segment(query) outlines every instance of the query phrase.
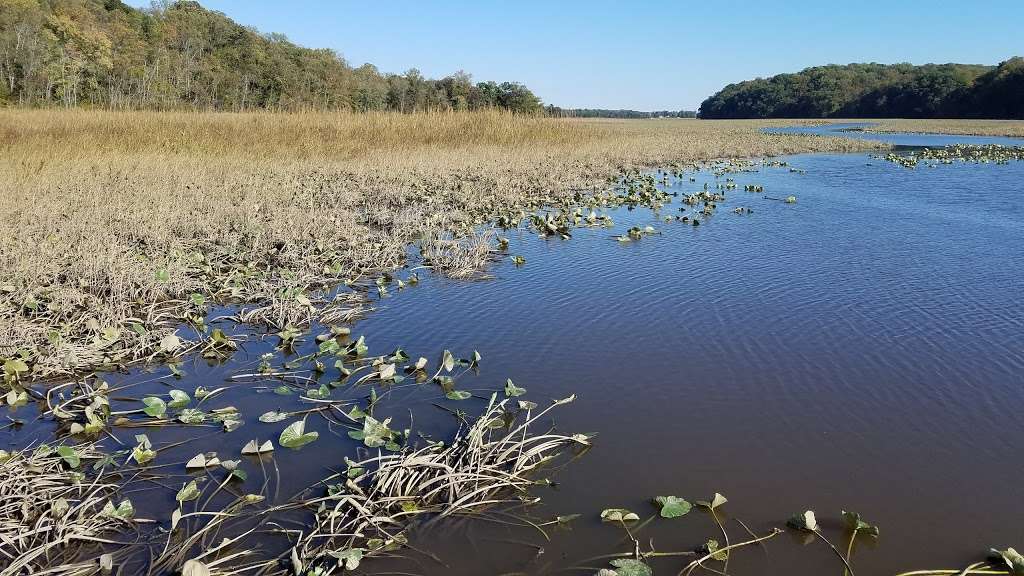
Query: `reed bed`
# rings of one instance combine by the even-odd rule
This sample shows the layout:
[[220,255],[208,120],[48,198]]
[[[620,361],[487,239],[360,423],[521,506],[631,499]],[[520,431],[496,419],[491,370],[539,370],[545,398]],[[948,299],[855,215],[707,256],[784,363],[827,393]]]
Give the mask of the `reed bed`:
[[[572,402],[574,397],[556,401],[545,409],[534,412],[532,406],[513,409],[517,402],[510,399],[498,401],[492,396],[485,410],[476,420],[459,428],[450,443],[434,444],[396,454],[382,454],[350,464],[347,472],[324,479],[324,485],[333,485],[326,495],[281,507],[277,511],[300,507],[316,511],[312,529],[301,534],[290,553],[292,569],[296,574],[311,569],[325,576],[357,565],[362,558],[388,551],[405,543],[404,530],[416,519],[426,515],[436,519],[457,515],[473,515],[504,504],[520,504],[531,499],[527,490],[536,483],[535,472],[568,447],[589,447],[589,439],[582,435],[564,435],[551,432],[535,433],[529,429],[556,407]],[[287,571],[269,570],[276,575]],[[521,421],[514,420],[522,413]]]
[[105,561],[112,564],[127,554],[127,547],[117,540],[117,534],[134,529],[129,516],[114,511],[113,500],[120,492],[118,484],[99,478],[91,480],[69,473],[68,461],[82,461],[100,456],[91,445],[73,447],[63,455],[45,447],[0,455],[0,576],[14,576],[24,574],[44,574],[58,576],[86,576],[102,573]]
[[[21,110],[0,110],[0,299],[0,363],[10,360],[6,386],[149,358],[180,354],[186,344],[176,340],[175,328],[202,315],[211,301],[251,305],[250,319],[280,329],[282,323],[307,321],[316,315],[304,303],[343,283],[356,286],[368,277],[406,264],[409,245],[427,238],[458,240],[499,215],[517,218],[538,207],[605,186],[624,170],[712,159],[851,149],[878,145],[835,138],[764,134],[759,128],[795,121],[621,121],[539,118],[498,112],[401,114],[381,113],[239,114]],[[465,276],[470,264],[487,262],[486,250],[477,240],[427,244],[442,271]],[[358,316],[359,310],[347,305],[338,317]]]
[[[885,119],[869,121],[878,124],[868,129],[869,132],[891,132],[932,133],[958,135],[1024,137],[1024,120],[961,120],[939,119]],[[863,122],[862,119],[855,122]]]

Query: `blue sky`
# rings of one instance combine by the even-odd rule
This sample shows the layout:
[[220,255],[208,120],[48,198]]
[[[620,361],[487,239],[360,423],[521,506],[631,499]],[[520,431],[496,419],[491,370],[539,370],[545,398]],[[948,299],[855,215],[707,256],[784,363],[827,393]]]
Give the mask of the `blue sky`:
[[[475,80],[522,81],[548,103],[569,107],[631,108],[640,110],[695,109],[703,99],[728,83],[828,63],[869,62],[953,62],[993,64],[1014,55],[1024,55],[1024,0],[979,0],[969,3],[903,0],[845,2],[815,1],[650,1],[646,2],[580,1],[304,0],[199,0],[205,7],[223,12],[235,20],[265,32],[281,32],[300,45],[337,49],[353,66],[369,62],[386,72],[401,72],[414,66],[429,77],[440,77],[461,69],[472,74]],[[127,0],[134,6],[149,6],[148,0]]]

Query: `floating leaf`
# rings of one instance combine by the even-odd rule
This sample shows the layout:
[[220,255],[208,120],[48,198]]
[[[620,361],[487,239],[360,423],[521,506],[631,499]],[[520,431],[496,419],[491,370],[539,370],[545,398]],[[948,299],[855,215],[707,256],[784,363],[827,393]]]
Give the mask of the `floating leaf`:
[[374,448],[383,446],[391,440],[393,432],[388,428],[391,418],[386,419],[382,422],[378,421],[369,415],[364,415],[363,420],[363,429],[350,431],[349,436],[357,440],[362,440],[367,447]]
[[200,496],[201,492],[195,480],[188,482],[177,494],[175,499],[179,502],[185,502],[195,500]]
[[197,469],[203,469],[209,467],[216,466],[221,464],[220,460],[216,457],[215,451],[207,454],[201,453],[195,456],[186,463],[186,470]]
[[853,512],[842,511],[842,515],[849,530],[855,533],[861,533],[872,536],[877,537],[879,536],[879,530],[877,526],[871,525],[861,519],[860,514]]
[[142,401],[146,407],[142,411],[153,418],[161,418],[166,413],[167,407],[165,402],[161,398],[155,397],[145,397]]
[[263,413],[259,418],[260,421],[266,423],[274,423],[282,421],[288,418],[290,414],[286,412],[274,411]]
[[627,509],[617,508],[613,508],[609,509],[606,509],[601,512],[601,519],[604,521],[615,521],[622,522],[639,520],[639,516],[633,512]]
[[178,418],[179,421],[185,424],[200,424],[204,422],[206,418],[206,414],[201,410],[190,408],[186,408],[179,413]]
[[279,444],[285,447],[295,449],[314,441],[318,438],[318,432],[314,431],[310,432],[305,432],[305,419],[290,424],[281,434],[279,438]]
[[727,503],[727,499],[721,494],[716,492],[712,499],[709,501],[697,501],[696,504],[703,507],[713,510],[726,503]]
[[186,407],[191,401],[191,399],[187,393],[181,390],[173,389],[168,392],[172,400],[166,404],[167,408],[174,409],[180,409]]
[[654,500],[655,504],[660,508],[660,515],[664,518],[673,518],[685,515],[692,509],[692,505],[684,499],[673,496],[657,496]]
[[620,558],[611,561],[610,564],[616,568],[613,572],[616,576],[653,576],[651,568],[641,561],[629,558]]
[[703,547],[703,550],[710,555],[713,560],[725,562],[724,561],[728,560],[729,552],[728,550],[720,550],[720,545],[718,541],[714,539],[709,539]]
[[506,384],[504,390],[506,397],[517,397],[523,395],[528,391],[524,388],[521,388],[516,386],[511,379],[507,379]]
[[101,511],[101,515],[110,516],[126,519],[132,518],[134,514],[134,508],[132,502],[128,498],[119,503],[119,505],[115,507],[112,502],[108,500],[104,507]]
[[455,364],[455,360],[453,356],[449,350],[444,350],[441,361],[442,366],[446,372],[451,372],[454,368]]
[[990,549],[990,557],[995,561],[1000,561],[1010,569],[1010,573],[1014,576],[1019,576],[1024,575],[1024,557],[1013,548],[1007,548],[1006,550]]
[[241,452],[244,455],[269,453],[273,451],[274,449],[272,442],[268,440],[261,445],[257,440],[250,440],[243,448]]
[[813,511],[808,510],[800,514],[795,515],[787,521],[787,525],[798,530],[809,532],[816,532],[818,529],[818,525]]
[[455,390],[451,390],[446,395],[446,399],[460,401],[468,399],[472,397],[471,393],[467,391]]
[[179,349],[182,345],[182,341],[176,334],[172,333],[165,336],[161,339],[160,346],[161,351],[168,354],[172,353]]
[[138,446],[132,450],[132,457],[138,465],[144,465],[154,459],[157,455],[156,451]]
[[56,451],[58,454],[70,468],[74,469],[79,467],[81,461],[79,455],[74,448],[70,446],[63,445],[58,447]]
[[364,549],[360,548],[350,548],[345,550],[330,552],[329,554],[337,559],[338,567],[342,567],[347,570],[353,570],[357,569],[363,557]]

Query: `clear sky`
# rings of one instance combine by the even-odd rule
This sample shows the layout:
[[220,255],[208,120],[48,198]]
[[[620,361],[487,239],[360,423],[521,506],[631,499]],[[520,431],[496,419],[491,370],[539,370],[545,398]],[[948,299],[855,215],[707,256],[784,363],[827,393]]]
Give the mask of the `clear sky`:
[[[702,100],[728,83],[829,63],[870,62],[944,63],[949,62],[994,64],[1013,55],[1024,55],[1024,0],[976,0],[969,2],[903,0],[838,2],[828,0],[744,1],[677,1],[475,0],[200,0],[201,4],[264,32],[280,32],[302,46],[335,48],[354,66],[369,62],[385,72],[402,72],[414,66],[429,77],[442,77],[462,68],[477,80],[522,81],[547,103],[567,107],[624,108],[643,110],[696,109]],[[149,6],[149,0],[126,0],[134,6]]]

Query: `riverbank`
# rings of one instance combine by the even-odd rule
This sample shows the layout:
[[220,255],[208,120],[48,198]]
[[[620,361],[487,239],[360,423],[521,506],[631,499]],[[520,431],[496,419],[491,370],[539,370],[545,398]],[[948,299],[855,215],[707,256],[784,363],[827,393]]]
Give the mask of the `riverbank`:
[[517,222],[538,206],[562,204],[579,193],[600,189],[629,170],[725,158],[873,148],[879,145],[838,138],[764,134],[761,127],[795,124],[792,120],[697,122],[546,119],[493,112],[420,114],[216,114],[6,110],[1,112],[0,208],[6,215],[0,235],[0,357],[6,361],[6,383],[63,375],[162,355],[178,355],[190,347],[175,331],[184,324],[200,325],[210,302],[230,302],[248,305],[240,318],[279,330],[318,318],[350,319],[362,310],[358,288],[327,300],[322,290],[344,283],[357,287],[369,277],[403,264],[409,244],[419,241],[427,262],[438,271],[464,275],[490,256],[493,240],[473,236],[477,225],[498,219]]
[[859,120],[855,122],[870,122],[874,124],[865,132],[888,133],[943,134],[952,135],[989,136],[1024,137],[1024,120],[959,120],[937,119],[884,119],[880,120]]

